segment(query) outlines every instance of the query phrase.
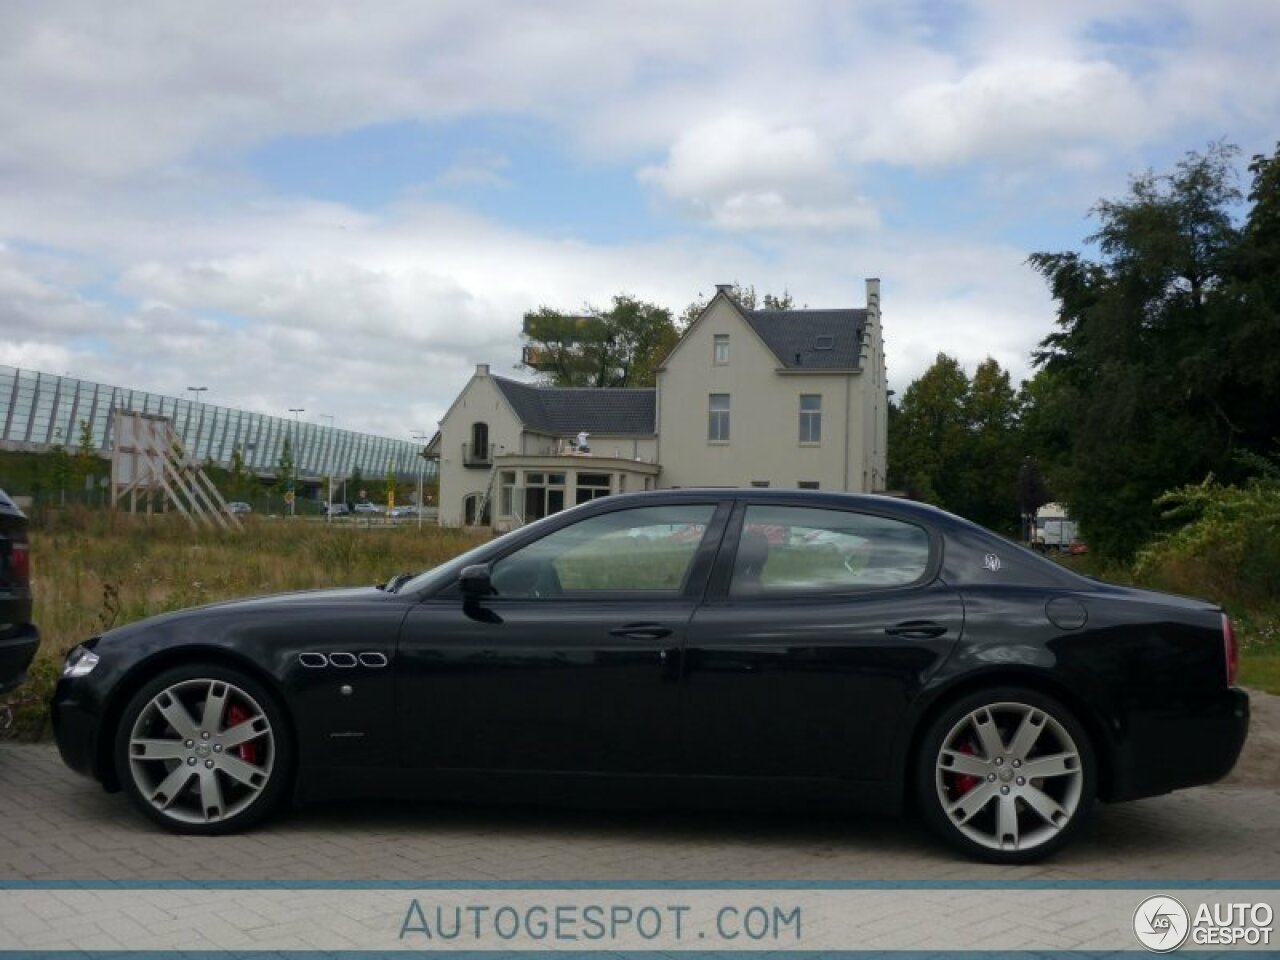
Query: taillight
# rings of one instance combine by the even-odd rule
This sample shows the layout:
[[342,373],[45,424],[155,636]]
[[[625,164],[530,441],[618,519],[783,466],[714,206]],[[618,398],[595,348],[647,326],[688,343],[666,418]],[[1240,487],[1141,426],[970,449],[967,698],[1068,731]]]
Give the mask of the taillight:
[[10,571],[12,580],[15,585],[24,588],[29,586],[30,575],[29,558],[29,548],[26,542],[11,542],[10,547]]
[[1235,686],[1238,669],[1239,654],[1233,626],[1228,616],[1224,613],[1222,617],[1222,626],[1226,673],[1228,686]]

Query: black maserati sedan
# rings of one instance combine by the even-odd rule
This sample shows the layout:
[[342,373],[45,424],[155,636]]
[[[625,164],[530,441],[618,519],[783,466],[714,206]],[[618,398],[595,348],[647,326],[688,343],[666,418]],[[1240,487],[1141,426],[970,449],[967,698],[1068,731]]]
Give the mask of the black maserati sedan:
[[1235,686],[1236,653],[1231,624],[1216,604],[1089,580],[949,513],[897,499],[804,491],[708,489],[620,495],[595,500],[521,528],[423,574],[395,576],[380,586],[260,597],[166,614],[91,637],[69,653],[52,705],[58,744],[67,765],[128,796],[151,820],[178,832],[212,834],[244,829],[284,802],[357,795],[638,804],[742,803],[886,812],[915,808],[938,833],[972,855],[996,862],[1024,862],[1047,855],[1080,832],[1095,800],[1124,801],[1218,780],[1232,768],[1246,738],[1249,698]]

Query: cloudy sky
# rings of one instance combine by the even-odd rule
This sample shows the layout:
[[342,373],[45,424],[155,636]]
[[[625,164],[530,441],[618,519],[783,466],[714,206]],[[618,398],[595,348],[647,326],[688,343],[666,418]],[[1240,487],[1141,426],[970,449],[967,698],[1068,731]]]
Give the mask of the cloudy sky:
[[1271,152],[1280,136],[1280,5],[1271,0],[1002,2],[651,0],[647,2],[128,2],[8,0],[0,15],[0,363],[176,394],[202,384],[210,401],[278,414],[301,405],[307,418],[397,437],[431,430],[477,361],[516,377],[521,314],[541,305],[571,310],[625,292],[680,310],[720,282],[751,284],[813,306],[864,306],[864,277],[881,277],[891,385],[901,390],[943,349],[971,367],[988,354],[1025,377],[1029,351],[1052,327],[1052,302],[1024,261],[1029,251],[1077,248],[1092,228],[1086,212],[1098,198],[1122,195],[1131,172],[1168,169],[1187,151],[1224,137],[1248,153]]

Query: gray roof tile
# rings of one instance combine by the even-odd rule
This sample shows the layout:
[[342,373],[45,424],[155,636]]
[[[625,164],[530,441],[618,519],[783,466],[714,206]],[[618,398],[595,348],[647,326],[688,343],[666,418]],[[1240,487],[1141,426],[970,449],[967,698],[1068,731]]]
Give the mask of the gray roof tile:
[[584,431],[595,434],[655,435],[656,431],[656,411],[655,390],[651,388],[563,388],[524,383],[494,376],[494,381],[526,427],[539,432],[568,436]]
[[[867,317],[866,309],[772,310],[749,311],[742,309],[744,317],[779,360],[782,366],[789,369],[857,369],[860,365],[861,343]],[[819,342],[821,338],[829,338],[830,348],[820,349],[827,341]]]

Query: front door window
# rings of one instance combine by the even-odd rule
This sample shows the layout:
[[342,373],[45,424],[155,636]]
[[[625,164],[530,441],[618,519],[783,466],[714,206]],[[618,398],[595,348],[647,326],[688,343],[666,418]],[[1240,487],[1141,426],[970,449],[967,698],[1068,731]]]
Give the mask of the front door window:
[[657,597],[678,595],[682,590],[715,508],[710,504],[660,506],[618,511],[585,519],[553,533],[494,563],[490,579],[498,598],[548,598],[612,594],[639,595]]

